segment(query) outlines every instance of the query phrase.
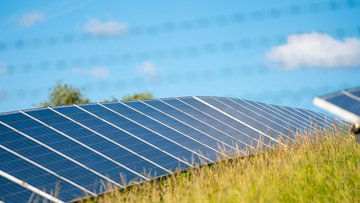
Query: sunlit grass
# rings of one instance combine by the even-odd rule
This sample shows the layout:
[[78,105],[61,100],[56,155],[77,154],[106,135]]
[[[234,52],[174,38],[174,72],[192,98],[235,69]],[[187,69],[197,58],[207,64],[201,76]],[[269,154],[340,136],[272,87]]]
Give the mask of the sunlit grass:
[[224,161],[211,165],[192,169],[186,172],[178,173],[162,179],[134,186],[128,189],[114,191],[92,200],[86,200],[90,202],[214,202],[360,202],[360,144],[355,143],[353,135],[347,134],[333,135],[327,136],[318,135],[316,139],[305,139],[298,144],[285,147],[279,147],[274,150],[255,156]]

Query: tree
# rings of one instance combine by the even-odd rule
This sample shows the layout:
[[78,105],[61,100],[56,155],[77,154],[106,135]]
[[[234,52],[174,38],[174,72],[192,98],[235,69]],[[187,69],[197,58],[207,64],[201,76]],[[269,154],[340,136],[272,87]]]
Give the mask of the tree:
[[123,96],[121,100],[124,101],[140,100],[146,100],[153,99],[153,97],[152,93],[148,92],[143,92],[139,93],[135,93],[137,94]]
[[79,88],[76,88],[66,84],[62,84],[62,82],[61,81],[57,81],[55,85],[51,90],[50,94],[49,95],[48,101],[41,103],[40,104],[41,107],[56,106],[68,105],[73,104],[82,104],[89,103],[90,100],[84,96]]

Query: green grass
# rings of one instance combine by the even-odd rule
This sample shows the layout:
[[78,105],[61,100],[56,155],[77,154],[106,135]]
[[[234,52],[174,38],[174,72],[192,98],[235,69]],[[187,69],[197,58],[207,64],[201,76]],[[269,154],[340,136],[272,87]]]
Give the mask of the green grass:
[[135,186],[125,190],[117,190],[91,201],[100,202],[360,202],[360,144],[355,143],[353,135],[343,134],[332,136],[320,136],[315,140],[304,140],[299,144],[286,147],[281,147],[254,157],[240,158],[221,162],[208,166],[192,169],[188,172],[175,174],[169,177]]

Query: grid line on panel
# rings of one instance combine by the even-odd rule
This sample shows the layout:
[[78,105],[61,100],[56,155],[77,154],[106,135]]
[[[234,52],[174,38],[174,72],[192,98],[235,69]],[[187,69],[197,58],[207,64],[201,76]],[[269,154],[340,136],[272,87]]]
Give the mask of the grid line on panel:
[[[340,123],[345,127],[349,127],[350,125],[350,124],[342,120],[335,117],[327,116],[328,115],[323,115],[326,122],[326,119],[330,120],[332,123],[333,124]],[[316,113],[312,111],[304,109],[304,111],[308,112],[308,113],[313,115],[319,118],[319,117],[322,118],[318,115],[322,115],[317,113]]]
[[[304,130],[299,128],[295,126],[290,122],[293,122],[289,120],[276,112],[265,107],[260,104],[256,103],[260,106],[264,108],[264,109],[262,109],[248,101],[244,100],[240,100],[243,102],[259,110],[260,111],[261,111],[274,118],[275,118],[280,121],[285,123],[286,124],[299,131],[304,132]],[[271,112],[273,113],[270,113],[264,110],[265,108],[266,109],[270,111]]]
[[[194,96],[193,98],[210,107],[215,110],[216,110],[221,113],[234,120],[242,124],[259,133],[264,136],[269,138],[273,141],[282,145],[285,145],[272,137],[266,134],[249,125],[242,121],[232,116],[221,110],[206,102],[197,97]],[[274,147],[270,146],[268,147],[272,148]]]
[[[235,148],[222,141],[218,140],[218,139],[213,137],[202,131],[197,129],[194,127],[176,118],[170,115],[163,111],[159,110],[159,109],[152,106],[142,101],[138,101],[146,105],[163,114],[168,116],[173,119],[191,128],[202,134],[206,135],[208,137],[217,141],[217,142],[221,142],[222,144],[227,146],[233,149],[233,150],[237,150]],[[214,150],[215,150],[219,153],[224,155],[229,158],[229,156],[225,154],[222,153],[224,152],[221,152],[205,144],[200,141],[198,142],[203,143],[201,144],[205,145]]]
[[[112,126],[125,133],[145,143],[170,156],[187,165],[188,166],[192,166],[192,165],[185,161],[158,147],[144,140],[129,132],[110,122],[105,119],[102,118],[80,107],[77,107],[84,111],[93,116],[96,117],[101,120]],[[100,103],[97,104],[112,112],[134,123],[142,127],[146,128],[146,127],[122,115],[115,111]],[[149,129],[147,129],[151,131],[153,130]],[[154,132],[154,133],[158,134],[155,132]],[[173,143],[177,144],[174,142],[173,142]]]
[[305,116],[305,118],[307,121],[308,119],[311,124],[314,123],[315,128],[318,129],[324,130],[326,129],[330,130],[338,127],[343,130],[345,126],[342,125],[341,122],[335,122],[335,120],[332,121],[334,122],[330,122],[326,116],[324,115],[319,114],[311,112],[312,111],[307,111],[304,109],[300,109],[296,108],[288,107],[290,110],[295,111],[300,113],[297,115],[301,115]]
[[[243,135],[244,135],[251,140],[262,144],[268,147],[269,147],[268,145],[260,140],[257,140],[245,133],[224,122],[204,112],[203,112],[197,108],[192,105],[189,104],[185,102],[178,98],[175,98],[175,99],[184,104],[190,107],[207,116],[215,120],[232,129],[238,132]],[[241,140],[239,139],[234,137],[234,139],[236,139],[241,142]],[[254,146],[249,146],[253,149],[255,149]]]
[[317,122],[323,126],[329,128],[331,128],[331,124],[323,118],[316,116],[312,114],[310,116],[310,113],[306,114],[302,111],[300,111],[300,110],[296,108],[292,108],[290,107],[291,110],[295,111],[304,116],[308,118],[310,122]]
[[[290,132],[290,129],[283,125],[263,115],[255,111],[254,110],[247,107],[230,98],[225,98],[228,100],[244,108],[245,108],[255,114],[275,124],[279,126],[285,130]],[[265,113],[268,113],[266,112],[262,111]],[[282,121],[279,119],[278,119],[278,120]],[[259,110],[261,110],[260,108]],[[283,123],[285,123],[284,121]]]
[[[149,162],[165,171],[169,173],[171,173],[171,171],[152,161],[128,148],[120,144],[109,138],[94,130],[82,124],[67,116],[49,107],[48,107],[49,109],[58,114],[75,123],[92,132],[97,135],[114,144],[119,147],[124,149],[137,156],[143,159],[148,162]],[[84,111],[87,113],[89,112]]]
[[[287,121],[289,122],[287,123],[291,123],[291,125],[295,128],[299,129],[304,132],[307,130],[311,130],[309,128],[300,124],[294,122],[294,120],[290,119],[283,115],[282,116],[282,112],[284,114],[283,112],[276,109],[270,108],[270,106],[265,106],[265,104],[256,102],[254,103],[269,111],[272,113],[273,113],[277,115],[283,119]],[[300,126],[302,128],[299,128]],[[299,127],[297,127],[298,125]]]
[[[242,112],[235,108],[230,106],[231,105],[226,104],[223,102],[213,97],[210,97],[221,103],[225,105],[239,113],[245,116],[250,119],[255,121],[260,124],[268,128],[269,129],[273,130],[275,132],[279,134],[277,135],[281,135],[282,133],[275,129],[270,126],[263,123],[262,122],[255,119],[245,113]],[[294,139],[286,135],[286,138],[287,136],[290,140],[294,141]]]
[[104,158],[127,170],[136,175],[146,180],[150,180],[147,177],[131,169],[119,162],[106,155],[103,154],[83,143],[62,132],[51,126],[28,114],[22,111],[19,111],[23,114],[47,127],[56,132],[78,144],[99,155]]
[[240,140],[238,140],[233,137],[227,133],[222,131],[218,129],[213,126],[212,126],[201,120],[188,113],[187,113],[176,107],[170,104],[166,103],[167,102],[159,99],[156,99],[159,101],[169,106],[170,107],[175,109],[192,118],[213,129],[224,135],[225,135],[231,139],[235,141],[240,142],[248,147],[252,147],[251,146],[245,143],[244,143]]
[[[103,161],[93,162],[92,162],[93,164],[97,163],[101,163],[107,160],[104,159]],[[155,156],[154,158],[166,156],[169,156],[167,155],[164,155],[160,156]],[[75,149],[83,147],[79,145],[79,147],[73,148],[69,148],[71,149]],[[30,150],[33,148],[29,147],[25,149]],[[188,142],[183,142],[185,143],[189,143],[193,141],[186,141]],[[145,152],[149,150],[143,150],[145,151],[141,151],[141,152]],[[58,142],[51,142],[54,143],[60,143]],[[76,156],[79,157],[83,157],[84,155],[82,156]],[[100,144],[102,143],[98,143],[96,144]],[[109,149],[110,151],[113,149]],[[28,139],[26,138],[25,138],[23,139]],[[19,141],[21,141],[20,139]],[[130,146],[129,144],[128,146]],[[35,155],[34,157],[36,157]],[[191,166],[190,164],[189,166]]]
[[41,190],[19,179],[1,170],[0,171],[0,176],[5,178],[12,182],[13,182],[41,196],[55,203],[64,203],[63,201]]
[[[208,156],[207,157],[208,159],[212,159],[210,156],[215,153],[220,154],[222,154],[219,150],[215,149],[207,144],[204,143],[189,135],[186,134],[190,132],[182,132],[178,129],[175,127],[170,126],[176,123],[182,123],[162,112],[158,113],[161,115],[166,116],[172,119],[174,121],[170,121],[166,123],[156,118],[154,118],[154,115],[150,115],[142,111],[139,109],[143,109],[143,107],[135,108],[137,107],[131,107],[130,105],[120,102],[119,103],[131,109],[153,121],[159,125],[164,127],[169,130],[164,132],[175,132],[179,134],[187,139],[192,140],[188,142],[181,142],[181,143],[184,147],[184,143],[194,143],[198,144],[202,146],[201,149],[210,150],[211,153],[206,154],[208,155],[201,154],[204,152],[199,150],[198,154],[200,154],[204,157]],[[146,109],[148,106],[144,104]],[[163,131],[161,134],[165,135]],[[197,150],[191,150],[195,152]],[[192,130],[191,126],[190,129]],[[156,108],[155,111],[157,111]]]
[[[19,146],[19,149],[23,151],[31,151],[32,148],[26,147],[25,148],[22,144],[22,141],[15,141],[18,143],[14,143],[18,146]],[[37,157],[42,157],[42,156],[47,154],[47,155],[51,154],[51,151],[50,151],[46,153],[34,153],[37,155],[31,155],[32,158]],[[96,165],[101,166],[101,164],[96,164],[96,162],[90,159],[92,161],[84,160],[85,163],[91,163],[92,165]],[[62,167],[58,168],[53,168],[53,170],[57,172],[59,170],[63,172]],[[155,166],[151,167],[146,167],[146,169],[150,169],[147,171],[153,171],[154,168],[155,170]],[[75,151],[77,150],[72,147],[68,147],[68,146],[65,148],[72,150],[70,151]],[[133,162],[130,164],[135,165],[142,166],[142,165],[136,162]],[[76,166],[72,166],[72,167],[67,166],[66,169],[66,170],[74,168],[76,168]],[[69,155],[73,158],[79,158],[79,156],[71,155],[71,154]],[[94,142],[96,146],[97,145],[101,145],[100,143]],[[57,162],[55,161],[51,161],[52,164],[54,164]],[[102,159],[99,160],[107,161],[108,160]],[[92,179],[96,180],[96,178],[91,178],[92,181]],[[117,156],[115,154],[114,158],[119,156]],[[59,161],[64,161],[60,159],[59,159]],[[9,162],[13,162],[11,161],[7,161],[7,163]],[[80,147],[83,147],[79,145],[77,145]],[[109,169],[109,167],[105,167],[108,169]],[[37,158],[33,159],[36,160],[37,160]],[[7,142],[3,142],[1,143],[5,143]],[[139,167],[140,169],[138,170],[141,170],[141,168]],[[114,147],[118,148],[117,146]],[[121,153],[117,153],[120,154],[121,156]],[[49,142],[46,143],[49,144]],[[92,146],[91,143],[90,146]],[[78,177],[79,176],[75,177],[78,178]],[[98,160],[100,159],[95,159]],[[155,174],[158,172],[154,173]],[[148,174],[150,173],[145,173]],[[73,178],[68,178],[71,179]],[[86,184],[89,185],[91,184]]]
[[38,163],[37,163],[14,151],[0,144],[0,148],[1,148],[20,158],[45,171],[67,182],[85,192],[94,196],[96,196],[96,194],[90,191],[78,184],[66,178],[43,166]]
[[83,164],[68,156],[60,152],[45,144],[39,141],[24,133],[1,121],[0,120],[0,124],[1,124],[10,129],[31,140],[55,153],[65,158],[82,167],[97,175],[115,185],[122,188],[123,186],[115,181],[100,173],[90,168]]
[[[291,111],[287,109],[282,106],[276,106],[279,108],[275,108],[275,106],[271,106],[271,109],[272,108],[277,109],[289,116],[298,122],[299,122],[305,125],[305,126],[309,126],[309,127],[313,133],[317,130],[316,129],[311,123],[307,123],[300,119],[298,115]],[[271,105],[265,104],[268,106],[269,106]]]
[[[301,122],[296,122],[296,119],[292,116],[287,113],[286,113],[280,109],[274,107],[274,106],[266,104],[267,103],[261,103],[259,102],[255,104],[257,104],[264,108],[265,108],[273,113],[274,113],[280,116],[285,119],[286,119],[290,122],[303,128],[303,129],[310,130],[312,132],[313,132],[311,128],[309,128],[310,126]],[[287,116],[284,116],[285,115]]]
[[[139,124],[140,125],[143,127],[148,129],[160,136],[174,143],[183,148],[184,148],[189,151],[195,154],[203,159],[204,159],[211,162],[211,160],[200,153],[197,152],[186,147],[181,144],[176,142],[165,136],[143,125]],[[131,107],[124,103],[120,102],[119,103],[137,112],[154,121],[161,124],[162,125],[170,129],[172,128],[170,128],[156,120],[151,117],[132,107]],[[118,113],[117,111],[116,113]],[[135,122],[134,120],[133,122]],[[187,135],[186,137],[188,137]],[[192,138],[191,140],[193,140]]]

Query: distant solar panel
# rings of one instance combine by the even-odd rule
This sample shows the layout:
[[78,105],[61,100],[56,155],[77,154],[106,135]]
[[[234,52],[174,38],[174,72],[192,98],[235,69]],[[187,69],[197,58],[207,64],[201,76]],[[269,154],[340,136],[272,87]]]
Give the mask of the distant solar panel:
[[319,107],[345,120],[349,122],[355,123],[360,121],[360,87],[355,87],[357,88],[354,88],[343,90],[333,93],[328,94],[321,96],[315,97],[314,100],[314,104]]
[[294,133],[315,133],[316,128],[330,129],[336,126],[341,128],[347,124],[321,114],[305,110],[237,99],[218,97],[183,97],[181,98],[157,99],[145,101],[89,104],[26,110],[0,114],[0,200],[7,202],[24,202],[31,198],[45,199],[55,202],[67,202],[104,193],[111,187],[121,188],[170,174],[178,170],[185,170],[197,165],[212,163],[218,160],[230,157],[240,150],[243,156],[254,153],[253,149],[260,145],[265,149],[270,149],[279,144],[283,144],[280,139],[294,141]]

